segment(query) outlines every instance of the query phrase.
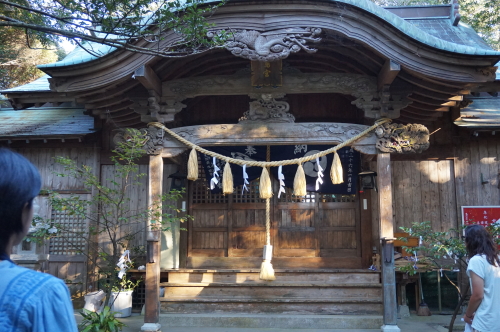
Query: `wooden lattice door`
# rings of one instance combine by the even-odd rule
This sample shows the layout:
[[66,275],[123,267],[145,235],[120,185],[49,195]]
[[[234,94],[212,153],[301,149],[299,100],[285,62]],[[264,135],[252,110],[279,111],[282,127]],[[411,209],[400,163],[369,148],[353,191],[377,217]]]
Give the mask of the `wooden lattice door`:
[[[359,208],[355,195],[330,195],[311,193],[303,197],[294,196],[290,188],[279,199],[276,194],[271,200],[271,241],[274,248],[273,264],[277,267],[338,267],[361,268],[361,242]],[[265,243],[265,201],[259,198],[259,180],[251,181],[248,191],[242,192],[242,187],[236,188],[232,195],[212,194],[205,179],[192,183],[190,191],[191,202],[190,207],[190,214],[194,217],[189,226],[188,243],[188,266],[193,267],[235,267],[239,266],[258,267],[262,259],[262,250]],[[202,176],[204,171],[200,168]]]
[[[89,227],[88,221],[80,216],[68,213],[66,210],[60,211],[50,208],[50,218],[55,223],[59,224],[60,231],[60,235],[53,237],[46,243],[45,252],[49,254],[47,272],[55,276],[64,280],[69,288],[72,296],[75,298],[81,297],[86,290],[87,286],[87,258],[84,254],[87,250],[87,243],[84,238],[80,233]],[[81,199],[90,199],[89,195],[81,195]],[[62,198],[67,195],[61,194]]]

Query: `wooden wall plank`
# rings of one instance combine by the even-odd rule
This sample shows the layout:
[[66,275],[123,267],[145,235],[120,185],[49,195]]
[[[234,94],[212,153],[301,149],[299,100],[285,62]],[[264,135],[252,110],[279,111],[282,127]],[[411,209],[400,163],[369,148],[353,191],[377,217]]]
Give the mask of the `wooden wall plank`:
[[410,222],[410,225],[415,222],[420,224],[423,220],[423,216],[422,209],[423,199],[421,178],[420,169],[420,162],[413,162],[410,167],[411,169],[411,195],[413,203],[411,211],[411,215],[407,216]]
[[419,161],[418,164],[418,168],[420,172],[420,176],[422,199],[422,207],[421,205],[422,213],[422,221],[431,221],[431,188],[429,174],[429,161]]
[[445,231],[451,228],[457,228],[458,226],[455,192],[455,187],[453,167],[453,161],[449,160],[442,160],[437,163],[437,169],[439,180],[439,200],[441,208],[440,215],[440,227],[435,230],[439,231]]
[[392,170],[393,184],[392,188],[393,190],[393,201],[394,209],[393,209],[395,229],[399,229],[399,227],[404,226],[405,220],[404,214],[405,204],[405,181],[403,171],[405,162],[401,161],[396,162],[392,162],[391,169]]
[[482,202],[484,201],[482,188],[481,187],[481,177],[480,179],[481,172],[479,150],[479,141],[472,141],[470,144],[470,170],[468,182],[469,184],[468,189],[472,195],[469,195],[468,200],[471,204],[469,205],[483,205]]
[[[480,180],[479,191],[480,189],[483,204],[488,205],[492,204],[489,202],[493,202],[492,195],[493,187],[491,183],[492,179],[490,172],[490,163],[494,163],[493,158],[490,158],[488,151],[488,141],[480,141],[479,144],[479,156],[478,163],[480,170]],[[497,192],[499,188],[495,188]]]
[[489,181],[491,193],[491,205],[499,205],[500,203],[499,177],[500,172],[499,165],[500,165],[499,160],[497,153],[497,143],[490,141],[487,145],[489,168],[489,174],[490,172]]
[[438,166],[436,161],[431,160],[427,162],[428,164],[428,172],[427,177],[429,180],[429,200],[430,198],[429,207],[429,219],[434,230],[435,229],[439,229],[441,226],[441,216],[440,211],[441,207],[439,191],[439,185]]

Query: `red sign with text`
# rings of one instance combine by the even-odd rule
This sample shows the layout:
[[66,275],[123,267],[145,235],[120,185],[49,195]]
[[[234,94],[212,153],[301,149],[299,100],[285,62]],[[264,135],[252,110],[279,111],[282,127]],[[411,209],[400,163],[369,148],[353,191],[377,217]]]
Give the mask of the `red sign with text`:
[[462,221],[463,225],[477,224],[487,226],[491,224],[496,223],[500,224],[500,206],[462,206]]

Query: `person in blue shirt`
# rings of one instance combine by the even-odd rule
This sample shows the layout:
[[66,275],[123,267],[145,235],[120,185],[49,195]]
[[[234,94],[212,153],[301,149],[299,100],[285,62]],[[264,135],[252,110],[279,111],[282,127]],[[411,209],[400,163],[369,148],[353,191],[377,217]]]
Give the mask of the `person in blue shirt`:
[[33,205],[41,187],[41,179],[38,171],[34,165],[21,155],[5,148],[0,148],[0,332],[78,332],[68,289],[62,280],[50,275],[18,266],[10,260],[12,247],[19,244],[27,234],[33,217]]

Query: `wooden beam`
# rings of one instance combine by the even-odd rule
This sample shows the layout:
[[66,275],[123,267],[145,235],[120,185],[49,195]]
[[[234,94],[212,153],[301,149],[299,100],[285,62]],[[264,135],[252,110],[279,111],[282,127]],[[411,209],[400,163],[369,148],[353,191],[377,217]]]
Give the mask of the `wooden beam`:
[[394,254],[394,244],[393,246],[394,230],[392,193],[392,182],[391,173],[390,154],[387,153],[377,154],[377,178],[379,191],[378,195],[380,230],[380,235],[382,242],[382,274],[383,296],[383,304],[384,312],[383,317],[384,325],[381,331],[388,330],[393,331],[397,330],[397,306],[395,277]]
[[162,85],[161,81],[154,71],[148,65],[143,65],[136,70],[134,74],[135,79],[137,79],[145,88],[149,90],[154,90],[161,98],[162,94]]
[[[150,215],[147,221],[147,256],[146,269],[145,292],[145,310],[144,323],[149,327],[156,324],[157,330],[149,329],[147,331],[154,331],[159,330],[159,301],[160,267],[160,231],[155,229],[155,224],[159,223]],[[161,216],[162,212],[162,206],[160,198],[162,194],[163,170],[163,159],[161,155],[151,155],[149,161],[148,186],[148,206]]]
[[384,63],[384,64],[381,70],[378,75],[378,79],[377,86],[379,92],[383,90],[384,85],[391,85],[394,80],[399,73],[400,71],[400,65],[396,63],[389,59]]
[[441,106],[445,106],[452,107],[457,106],[457,102],[455,101],[447,101],[449,102],[445,102],[441,104]]

